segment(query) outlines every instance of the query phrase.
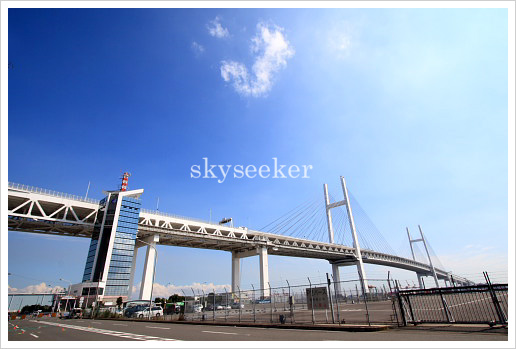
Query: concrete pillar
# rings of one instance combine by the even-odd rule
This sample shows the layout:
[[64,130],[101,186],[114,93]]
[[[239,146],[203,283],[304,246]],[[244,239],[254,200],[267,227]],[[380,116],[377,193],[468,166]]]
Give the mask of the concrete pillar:
[[270,297],[269,286],[268,262],[268,258],[267,247],[259,247],[260,270],[260,286],[262,290],[262,297]]
[[159,242],[159,235],[156,234],[144,240],[148,244],[146,253],[145,262],[141,284],[140,293],[140,299],[145,300],[150,300],[152,295],[152,287],[154,280],[154,276],[156,256],[156,251],[155,247],[157,242]]
[[236,256],[238,255],[233,250],[232,255],[232,281],[231,292],[235,293],[239,291],[240,285],[240,258]]
[[422,289],[424,288],[423,279],[422,281],[423,275],[419,273],[416,273],[419,284],[419,288]]
[[132,290],[134,283],[134,276],[136,265],[138,248],[141,247],[138,245],[138,241],[136,241],[135,244],[134,250],[132,263],[131,268],[131,272],[129,286],[128,295],[128,299],[131,299]]
[[340,280],[340,275],[339,266],[335,264],[332,264],[332,268],[333,282],[336,284],[334,289],[336,290],[337,296],[342,294]]

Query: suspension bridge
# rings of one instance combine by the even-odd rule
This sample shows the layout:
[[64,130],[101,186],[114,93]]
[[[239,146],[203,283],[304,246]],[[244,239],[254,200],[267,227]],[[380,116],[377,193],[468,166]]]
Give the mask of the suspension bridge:
[[[420,283],[423,277],[430,276],[439,288],[438,280],[461,285],[474,284],[469,279],[451,273],[442,266],[419,227],[420,238],[412,239],[407,228],[411,257],[394,251],[355,199],[348,191],[345,180],[341,176],[342,200],[337,200],[324,184],[324,196],[306,201],[260,229],[254,230],[247,227],[234,227],[227,224],[219,224],[208,221],[134,207],[123,200],[138,201],[143,189],[126,191],[124,187],[117,191],[108,191],[104,200],[97,200],[14,183],[8,183],[8,230],[88,238],[92,240],[82,283],[103,283],[108,286],[121,284],[110,282],[115,269],[127,276],[126,289],[132,288],[137,251],[141,247],[147,248],[139,299],[151,299],[156,259],[156,244],[228,251],[232,254],[232,288],[235,292],[240,286],[240,259],[260,255],[260,282],[264,298],[268,296],[268,255],[276,255],[327,260],[332,265],[334,281],[339,282],[339,266],[356,265],[366,293],[368,288],[365,274],[364,263],[394,267],[415,272]],[[422,243],[426,253],[426,259],[418,247],[417,242]],[[117,202],[116,198],[123,199],[112,208],[109,202]],[[130,235],[130,225],[134,223],[134,235]],[[126,246],[124,252],[118,252],[117,247]],[[117,253],[128,258],[116,259]],[[109,226],[109,233],[104,233]],[[88,268],[92,269],[88,275]]]

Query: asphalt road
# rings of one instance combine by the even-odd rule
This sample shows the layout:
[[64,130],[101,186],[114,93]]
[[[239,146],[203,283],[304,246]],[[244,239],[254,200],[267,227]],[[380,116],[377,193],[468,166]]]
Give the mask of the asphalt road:
[[377,332],[353,332],[318,330],[292,329],[280,329],[249,327],[233,327],[213,325],[198,325],[107,320],[74,319],[62,320],[50,318],[15,320],[9,321],[8,341],[73,341],[154,340],[158,341],[162,340],[171,341],[179,340],[188,341],[444,341],[508,341],[507,330],[489,330],[485,327],[471,328],[467,330],[434,327],[430,328],[420,328],[394,329]]

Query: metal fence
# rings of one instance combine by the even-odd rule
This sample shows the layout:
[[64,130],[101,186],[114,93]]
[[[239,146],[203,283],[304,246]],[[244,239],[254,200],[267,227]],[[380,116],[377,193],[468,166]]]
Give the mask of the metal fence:
[[508,304],[508,284],[493,284],[489,282],[482,285],[441,288],[414,290],[405,290],[397,292],[396,310],[398,314],[398,323],[401,325],[425,323],[454,323],[487,324],[491,325],[500,324],[507,324]]
[[333,323],[337,324],[348,323],[370,324],[375,323],[396,323],[395,316],[392,304],[389,284],[388,280],[367,280],[369,292],[363,292],[360,280],[351,280],[334,283],[330,281],[323,283],[309,283],[302,285],[286,285],[282,287],[272,287],[265,289],[237,290],[237,292],[211,293],[201,293],[193,291],[189,294],[184,293],[186,300],[182,316],[185,320],[194,321],[210,321],[272,323]]
[[57,197],[65,198],[75,200],[81,201],[94,204],[99,204],[100,202],[99,200],[91,198],[86,198],[81,196],[69,194],[47,189],[40,188],[32,186],[25,185],[12,182],[8,182],[8,188],[11,189],[26,191],[41,194]]

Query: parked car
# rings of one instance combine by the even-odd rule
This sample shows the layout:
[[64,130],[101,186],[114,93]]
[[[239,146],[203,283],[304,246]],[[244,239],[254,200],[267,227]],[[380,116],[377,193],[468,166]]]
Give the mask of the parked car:
[[[149,307],[144,307],[146,308],[133,312],[132,317],[142,318],[148,316],[149,316]],[[163,308],[160,306],[154,306],[150,312],[150,316],[153,317],[158,317],[162,315],[163,313]]]
[[143,305],[139,304],[139,305],[129,307],[124,310],[124,316],[129,318],[134,317],[134,315],[135,313],[143,310],[146,308],[148,308],[148,306]]
[[194,304],[193,311],[197,313],[203,312],[202,311],[203,307],[204,306],[200,304],[196,304],[195,306]]
[[234,303],[231,305],[231,309],[242,309],[244,308],[244,304],[238,303]]
[[60,318],[63,319],[79,319],[83,317],[83,312],[81,308],[75,308],[68,312],[64,312],[60,314]]

